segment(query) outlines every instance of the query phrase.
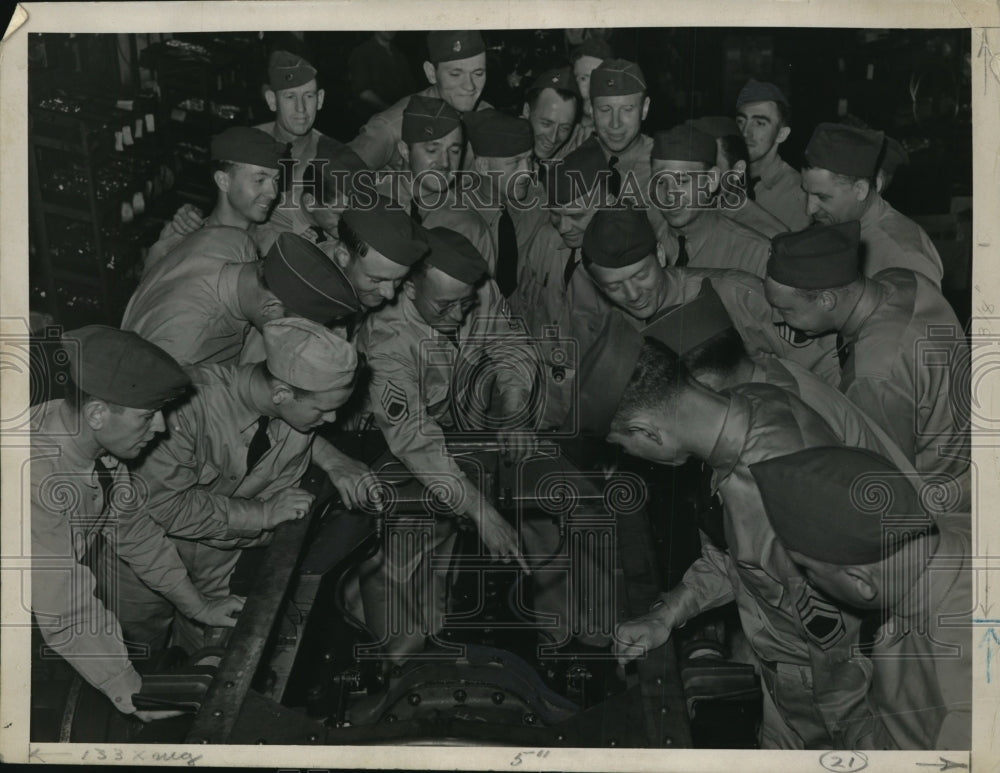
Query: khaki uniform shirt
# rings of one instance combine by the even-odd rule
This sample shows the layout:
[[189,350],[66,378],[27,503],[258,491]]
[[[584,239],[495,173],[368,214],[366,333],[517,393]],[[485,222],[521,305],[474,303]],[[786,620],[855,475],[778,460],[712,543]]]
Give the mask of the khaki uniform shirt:
[[80,428],[67,426],[61,413],[63,400],[54,400],[37,407],[32,423],[30,485],[32,573],[32,610],[45,643],[63,657],[86,681],[109,697],[120,711],[133,711],[132,695],[141,689],[141,678],[130,663],[117,617],[95,595],[97,585],[94,573],[80,562],[99,533],[147,586],[166,597],[187,615],[199,612],[203,599],[193,586],[178,555],[161,528],[147,514],[141,488],[134,488],[127,467],[108,455],[101,460],[112,469],[111,501],[107,503],[95,469],[95,459],[85,457],[74,442]]
[[762,207],[783,222],[789,231],[799,231],[809,226],[810,218],[806,211],[807,197],[801,186],[801,175],[777,154],[767,166],[759,170],[759,179],[755,186],[755,201]]
[[204,228],[188,236],[146,275],[134,293],[124,313],[121,328],[135,332],[164,349],[183,365],[206,363],[231,363],[237,360],[250,324],[239,307],[237,278],[242,264],[257,260],[257,250],[247,231],[225,226]]
[[861,218],[861,240],[863,260],[862,264],[865,275],[871,277],[888,268],[902,268],[921,273],[939,287],[943,276],[943,266],[940,256],[926,232],[917,224],[897,211],[878,194],[874,194],[875,200]]
[[757,232],[714,210],[706,210],[677,232],[664,221],[657,232],[658,241],[664,248],[668,262],[672,265],[676,263],[679,249],[678,234],[682,233],[686,238],[686,251],[689,257],[688,266],[695,268],[736,269],[750,273],[762,278],[766,276],[766,269],[771,247],[770,241]]
[[723,208],[721,211],[723,215],[771,240],[776,235],[789,231],[786,225],[776,217],[766,210],[756,201],[747,199],[740,208],[733,209]]

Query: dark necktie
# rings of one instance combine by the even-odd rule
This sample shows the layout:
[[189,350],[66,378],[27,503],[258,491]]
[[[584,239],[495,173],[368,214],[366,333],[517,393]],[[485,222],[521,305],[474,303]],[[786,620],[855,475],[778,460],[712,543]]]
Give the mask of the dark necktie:
[[257,422],[258,427],[248,446],[247,455],[247,472],[249,473],[269,449],[271,445],[267,431],[269,424],[269,417],[265,416],[261,416]]
[[563,283],[564,289],[567,289],[577,265],[576,257],[577,255],[577,248],[572,248],[566,264],[565,264],[563,276]]
[[314,234],[315,238],[315,243],[319,244],[326,241],[327,237],[325,231],[318,226],[310,226],[309,230]]
[[842,371],[845,367],[850,355],[851,347],[850,343],[846,342],[841,334],[837,333],[836,339],[837,355],[840,368]]
[[422,224],[422,217],[417,206],[416,199],[411,200],[410,209],[410,217],[418,224]]
[[674,266],[683,267],[688,265],[689,257],[686,247],[686,237],[683,235],[678,235],[677,239],[678,241],[678,251]]
[[611,172],[610,177],[610,192],[616,199],[620,196],[622,185],[622,177],[620,172],[616,167],[620,159],[616,156],[611,156],[608,161],[608,165]]
[[456,326],[450,326],[446,327],[443,327],[439,329],[442,334],[446,336],[451,343],[457,348],[459,347],[459,328]]
[[499,288],[505,297],[509,297],[517,287],[518,252],[517,239],[512,217],[506,207],[502,207],[498,225],[498,254],[496,272],[496,280]]
[[95,461],[95,471],[103,493],[103,506],[101,512],[105,513],[109,511],[111,506],[111,493],[113,485],[113,474],[111,469],[107,467],[100,458]]
[[752,201],[756,199],[755,189],[756,185],[760,182],[761,178],[759,177],[749,177],[747,185],[747,191],[748,199]]

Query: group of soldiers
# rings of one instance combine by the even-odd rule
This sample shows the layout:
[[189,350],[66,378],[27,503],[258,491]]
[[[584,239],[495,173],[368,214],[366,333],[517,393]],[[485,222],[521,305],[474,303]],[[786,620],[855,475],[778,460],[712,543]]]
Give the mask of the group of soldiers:
[[[301,50],[272,52],[263,91],[274,122],[228,129],[211,139],[214,210],[182,206],[150,251],[119,328],[92,326],[64,334],[72,390],[35,410],[32,468],[33,613],[45,642],[124,712],[148,721],[163,714],[134,710],[143,681],[123,642],[198,651],[218,628],[232,625],[244,602],[229,589],[242,550],[268,544],[280,523],[305,517],[313,498],[297,485],[311,462],[326,472],[346,507],[378,512],[383,501],[375,475],[316,431],[325,425],[380,429],[389,450],[455,516],[473,526],[490,555],[528,570],[522,534],[491,504],[447,448],[448,432],[490,430],[512,464],[531,457],[547,433],[591,433],[642,459],[671,466],[695,457],[713,472],[711,486],[722,502],[722,530],[702,530],[702,555],[644,617],[623,622],[605,642],[623,663],[667,642],[673,630],[702,612],[734,601],[765,696],[760,742],[764,748],[968,748],[970,737],[968,355],[960,323],[941,293],[942,261],[926,234],[881,197],[903,155],[882,132],[826,122],[814,128],[800,173],[778,154],[792,129],[788,99],[775,85],[752,80],[740,91],[732,116],[704,116],[647,136],[641,129],[651,99],[642,70],[595,38],[584,41],[566,66],[540,74],[528,91],[521,117],[496,111],[480,99],[486,76],[485,44],[477,30],[429,33],[426,88],[375,114],[346,145],[312,128],[325,99],[320,76]],[[355,605],[393,660],[415,654],[440,627],[446,598],[440,578],[423,588],[420,563],[454,549],[456,519],[439,517],[431,541],[399,555],[383,549],[358,570]],[[389,597],[415,625],[386,630]]]

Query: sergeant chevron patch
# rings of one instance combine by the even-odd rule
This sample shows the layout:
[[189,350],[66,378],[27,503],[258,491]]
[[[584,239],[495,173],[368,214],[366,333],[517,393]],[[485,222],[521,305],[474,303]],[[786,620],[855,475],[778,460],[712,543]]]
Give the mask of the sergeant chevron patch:
[[395,385],[390,380],[386,385],[380,397],[380,401],[387,417],[392,424],[396,424],[408,418],[409,414],[409,410],[406,393],[402,389]]

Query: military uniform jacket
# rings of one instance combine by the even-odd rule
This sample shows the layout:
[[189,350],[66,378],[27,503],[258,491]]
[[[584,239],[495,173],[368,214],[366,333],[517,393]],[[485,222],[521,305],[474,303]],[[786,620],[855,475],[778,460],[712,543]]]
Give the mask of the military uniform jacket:
[[789,228],[785,224],[754,200],[746,199],[740,207],[734,209],[730,208],[722,208],[722,214],[740,224],[756,232],[769,240],[781,233],[787,232]]
[[[366,164],[366,168],[374,170],[389,169],[406,169],[406,164],[398,150],[397,144],[402,138],[403,113],[412,95],[407,95],[385,110],[373,116],[361,129],[359,134],[347,144]],[[442,98],[435,84],[415,93],[423,97]],[[471,161],[471,148],[467,145],[465,154],[465,166],[470,169]],[[488,102],[480,100],[476,107],[477,110],[493,108]]]
[[564,283],[565,271],[572,252],[549,222],[540,220],[538,230],[519,260],[518,285],[510,300],[513,314],[523,319],[529,334],[541,342],[545,383],[545,402],[542,427],[547,428],[561,425],[571,408],[577,369],[585,354],[596,343],[606,318],[613,308],[601,293],[583,266],[581,249],[576,251],[575,266],[568,284]]
[[525,398],[537,379],[537,358],[520,324],[512,320],[506,303],[493,280],[486,280],[478,291],[479,306],[470,312],[459,328],[457,346],[442,332],[424,323],[412,301],[401,291],[394,304],[384,306],[367,316],[356,337],[357,351],[365,353],[372,372],[364,414],[373,415],[391,451],[425,486],[459,484],[466,498],[451,509],[463,513],[476,495],[466,484],[466,477],[445,448],[445,429],[482,429],[485,406],[468,401],[476,395],[491,394],[491,388],[483,389],[475,374],[483,358],[509,366],[495,369],[495,383],[500,395],[522,393]]
[[876,193],[873,202],[860,219],[861,226],[862,264],[864,274],[871,277],[886,269],[901,268],[921,273],[939,287],[943,276],[943,266],[940,256],[928,235],[920,226],[900,213]]
[[840,332],[849,347],[840,385],[841,391],[890,435],[922,475],[938,473],[963,479],[968,475],[969,455],[968,417],[954,416],[952,405],[967,406],[968,396],[952,394],[952,388],[969,388],[961,369],[968,366],[962,328],[947,302],[930,280],[920,274],[902,269],[889,269],[867,280],[861,296]]
[[296,483],[303,476],[311,458],[312,433],[300,433],[276,417],[270,420],[268,431],[271,447],[250,472],[246,467],[247,450],[261,416],[250,401],[250,383],[254,365],[226,367],[209,365],[189,369],[195,389],[193,397],[167,416],[169,433],[149,454],[135,472],[149,485],[149,513],[173,540],[196,586],[208,593],[227,589],[229,577],[239,555],[239,548],[267,543],[271,533],[263,529],[264,499]]
[[758,170],[759,176],[755,186],[755,201],[785,224],[788,231],[799,231],[809,226],[810,218],[806,211],[807,197],[801,186],[801,175],[779,156],[775,156],[765,167]]
[[869,700],[875,721],[870,744],[866,736],[850,748],[965,750],[971,746],[972,696],[972,670],[970,644],[970,609],[972,605],[971,520],[968,514],[956,514],[938,518],[940,541],[923,574],[896,607],[876,638],[869,666],[873,671]]
[[[707,210],[701,213],[681,230],[686,238],[686,251],[689,257],[688,266],[696,268],[736,269],[750,273],[762,278],[766,275],[766,269],[770,251],[770,242],[760,234],[713,210]],[[676,262],[679,250],[678,233],[664,221],[657,233],[658,241],[662,246],[671,265]]]
[[256,246],[246,231],[228,226],[204,227],[187,237],[148,272],[134,293],[124,313],[121,328],[135,332],[164,349],[183,365],[206,363],[231,363],[237,360],[250,324],[239,309],[237,277],[242,263],[257,260]]
[[131,696],[141,689],[141,678],[130,663],[118,621],[95,594],[96,584],[94,573],[80,562],[99,533],[129,563],[145,584],[166,597],[186,614],[198,613],[203,600],[190,581],[178,554],[159,526],[146,513],[143,485],[134,486],[127,468],[110,455],[101,460],[112,469],[111,501],[107,503],[95,469],[95,459],[85,457],[74,443],[80,428],[67,426],[61,413],[63,400],[54,400],[37,407],[32,424],[30,486],[31,522],[32,609],[45,643],[63,657],[87,682],[107,695],[121,710],[132,710]]
[[758,353],[777,355],[800,364],[828,383],[838,384],[840,376],[835,350],[837,344],[833,335],[815,338],[796,338],[790,328],[782,322],[767,302],[761,279],[744,271],[667,267],[668,292],[663,308],[691,301],[698,296],[703,279],[709,278],[751,356]]

